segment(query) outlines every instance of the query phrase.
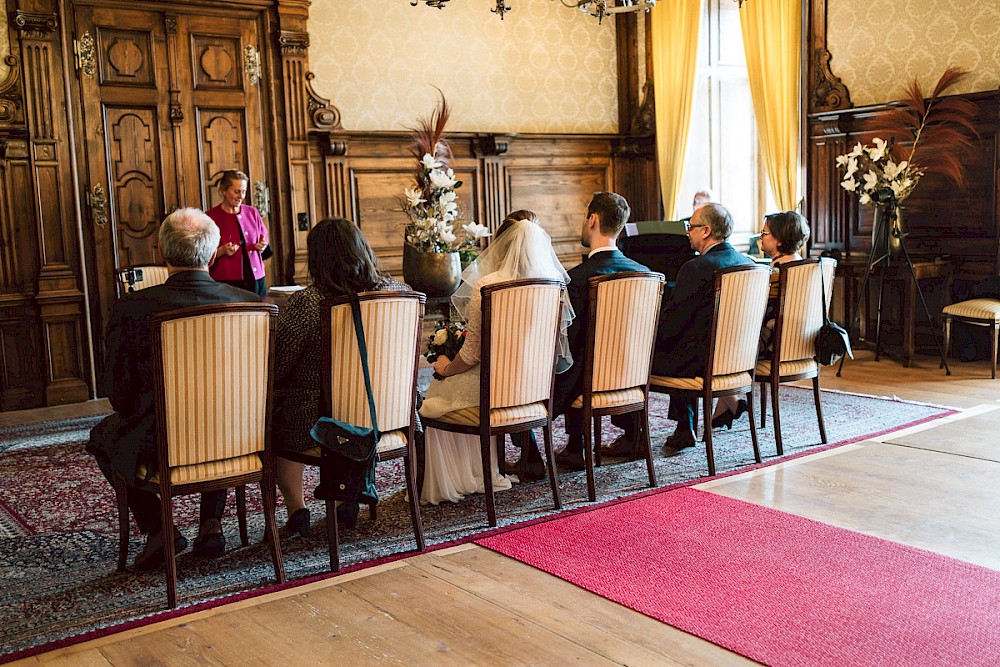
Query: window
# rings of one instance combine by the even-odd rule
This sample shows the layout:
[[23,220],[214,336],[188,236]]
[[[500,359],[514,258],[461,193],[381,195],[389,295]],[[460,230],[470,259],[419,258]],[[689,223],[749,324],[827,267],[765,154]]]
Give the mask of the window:
[[747,244],[748,236],[759,231],[763,215],[777,208],[767,180],[766,170],[760,152],[744,55],[738,5],[731,0],[704,0],[697,72],[683,183],[674,218],[689,217],[694,193],[707,187],[713,190],[717,200],[731,210],[735,225],[732,243],[740,245]]

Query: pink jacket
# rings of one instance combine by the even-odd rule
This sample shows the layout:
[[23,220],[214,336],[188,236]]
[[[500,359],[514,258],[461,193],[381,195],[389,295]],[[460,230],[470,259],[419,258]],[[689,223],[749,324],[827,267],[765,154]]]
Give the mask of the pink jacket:
[[240,244],[240,229],[247,245],[231,256],[221,254],[209,269],[210,275],[217,280],[243,280],[243,253],[249,251],[249,262],[256,280],[265,276],[264,267],[261,253],[251,248],[261,239],[268,240],[268,234],[263,221],[257,209],[244,203],[239,214],[233,214],[222,211],[221,204],[207,211],[207,215],[215,221],[221,231],[220,246],[230,242]]

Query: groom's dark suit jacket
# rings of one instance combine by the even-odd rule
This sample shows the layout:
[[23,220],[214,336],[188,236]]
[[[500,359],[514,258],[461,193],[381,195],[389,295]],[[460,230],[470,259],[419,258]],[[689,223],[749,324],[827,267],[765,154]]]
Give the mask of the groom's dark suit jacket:
[[708,337],[714,306],[713,291],[715,270],[753,263],[747,256],[737,251],[726,241],[711,247],[703,254],[688,261],[681,267],[672,294],[662,304],[653,363],[653,374],[680,377],[694,377],[701,374],[707,360]]
[[564,413],[582,391],[583,375],[583,364],[588,326],[588,279],[594,276],[629,271],[649,271],[647,267],[626,257],[619,249],[597,253],[569,271],[570,281],[567,292],[576,315],[569,328],[568,335],[570,348],[574,361],[570,369],[556,376],[555,391],[553,398],[554,414]]
[[205,271],[181,271],[171,275],[165,283],[126,295],[115,303],[107,329],[105,342],[106,362],[102,379],[102,393],[107,396],[116,412],[103,420],[92,431],[88,451],[109,457],[114,468],[130,479],[134,479],[136,467],[140,462],[155,466],[156,426],[151,340],[148,319],[153,314],[196,305],[237,302],[260,302],[258,295],[216,281]]

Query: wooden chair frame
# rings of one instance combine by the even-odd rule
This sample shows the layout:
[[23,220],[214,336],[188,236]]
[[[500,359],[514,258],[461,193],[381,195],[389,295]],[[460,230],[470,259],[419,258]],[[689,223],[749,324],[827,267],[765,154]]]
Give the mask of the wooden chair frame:
[[[424,551],[426,547],[419,505],[419,490],[416,485],[416,457],[415,438],[417,418],[416,405],[419,354],[426,297],[423,293],[412,291],[365,291],[357,295],[360,302],[385,300],[414,299],[420,303],[419,314],[414,323],[413,375],[410,403],[411,420],[407,428],[407,447],[378,454],[378,461],[404,458],[404,467],[412,522],[418,551]],[[320,343],[323,347],[323,365],[321,379],[320,411],[322,415],[330,415],[332,411],[331,380],[331,327],[330,312],[332,308],[349,303],[351,297],[343,296],[324,300],[321,307],[322,318],[322,334]],[[336,519],[336,500],[329,499],[325,501],[331,570],[335,572],[340,570],[339,529]],[[281,452],[279,457],[308,465],[321,466],[322,460],[328,456],[325,449],[321,447],[321,458],[297,452]],[[373,522],[377,519],[377,505],[368,503],[370,517]]]
[[[649,381],[656,341],[656,331],[659,321],[659,309],[666,279],[661,272],[630,271],[595,276],[588,278],[588,326],[585,352],[583,360],[582,421],[584,428],[584,449],[587,472],[588,498],[592,502],[596,501],[595,459],[600,466],[601,422],[602,416],[640,412],[639,423],[640,427],[639,446],[645,446],[649,484],[653,489],[657,485],[649,435],[648,414]],[[601,285],[611,281],[638,278],[659,281],[659,295],[653,315],[655,322],[648,357],[648,364],[645,384],[640,386],[643,395],[642,400],[634,403],[600,408],[593,407],[593,386],[598,304],[598,294]],[[593,423],[593,437],[591,428]]]
[[[768,388],[770,385],[777,455],[784,454],[780,423],[779,400],[779,388],[780,384],[807,379],[812,379],[814,399],[822,445],[827,443],[827,438],[821,404],[819,378],[819,364],[813,370],[797,373],[780,375],[781,361],[780,356],[781,344],[784,336],[787,284],[791,271],[800,266],[818,265],[821,275],[821,280],[826,280],[823,270],[823,261],[820,257],[789,262],[779,265],[778,297],[773,334],[773,354],[770,363],[771,373],[766,376],[756,376],[755,380],[761,386],[761,402],[760,409],[761,417],[760,428],[766,428],[766,412]],[[832,289],[828,289],[825,294],[830,298]],[[824,309],[828,310],[828,302],[823,304]],[[752,412],[748,416],[752,423]]]
[[[244,547],[249,545],[246,517],[245,485],[249,483],[259,482],[264,505],[265,539],[269,545],[277,582],[284,583],[286,579],[275,524],[276,489],[274,460],[271,445],[271,421],[274,355],[277,307],[270,304],[248,303],[227,303],[197,306],[159,313],[150,317],[157,424],[156,437],[159,482],[132,480],[132,486],[158,494],[160,498],[162,526],[166,567],[168,603],[172,609],[177,606],[177,574],[173,533],[172,497],[225,489],[235,486],[241,542]],[[268,314],[270,332],[267,356],[267,375],[264,448],[259,454],[262,461],[262,470],[254,473],[236,475],[203,482],[172,484],[170,480],[168,456],[166,401],[164,375],[162,329],[164,323],[185,318],[217,314],[231,314],[243,312],[263,312]],[[119,550],[118,571],[125,570],[129,543],[129,513],[126,496],[128,481],[116,472],[114,482],[119,518]]]
[[[120,298],[129,293],[127,280],[125,278],[126,273],[138,269],[144,270],[150,268],[168,270],[165,265],[146,264],[130,267],[125,267],[117,269],[115,282],[116,292],[116,297]],[[133,291],[139,291],[147,287],[141,287]],[[153,285],[147,286],[152,288]]]
[[[503,290],[528,286],[545,285],[559,286],[561,291],[567,289],[562,281],[547,279],[522,279],[488,285],[481,289],[482,327],[481,340],[479,425],[471,426],[446,422],[435,419],[424,419],[424,427],[470,435],[478,435],[480,439],[487,513],[490,526],[497,526],[495,496],[491,481],[490,449],[492,437],[532,430],[537,427],[543,428],[548,470],[555,508],[560,510],[562,506],[558,485],[554,451],[552,445],[552,397],[555,377],[553,373],[548,399],[545,401],[547,416],[513,425],[491,426],[490,421],[491,390],[490,385],[491,372],[492,312],[492,300],[494,293]],[[555,323],[555,339],[558,339],[562,315],[562,306],[560,302]],[[503,440],[502,436],[497,443],[498,462],[502,465],[504,460]],[[558,346],[554,345],[553,364],[558,354]]]
[[[942,313],[944,333],[944,345],[943,350],[946,355],[950,355],[951,339],[951,328],[953,319],[975,326],[986,327],[992,329],[991,348],[991,379],[996,379],[997,371],[998,339],[1000,339],[1000,322],[995,319],[986,319],[964,316],[960,316]],[[944,358],[940,363],[939,368],[944,368]]]
[[[713,297],[713,313],[710,326],[706,364],[703,373],[703,385],[700,390],[671,388],[650,383],[650,390],[655,392],[673,394],[686,397],[701,398],[704,427],[704,437],[709,475],[714,476],[716,472],[712,439],[712,427],[711,422],[713,398],[729,395],[746,394],[749,415],[753,415],[753,388],[755,368],[749,368],[750,383],[745,386],[712,391],[714,355],[718,342],[719,316],[723,275],[730,273],[744,271],[770,271],[767,267],[756,265],[740,265],[716,270],[714,274]],[[750,418],[751,437],[756,462],[761,462],[758,438],[755,421]],[[761,321],[766,307],[766,302],[761,308]],[[762,321],[757,326],[759,331]]]

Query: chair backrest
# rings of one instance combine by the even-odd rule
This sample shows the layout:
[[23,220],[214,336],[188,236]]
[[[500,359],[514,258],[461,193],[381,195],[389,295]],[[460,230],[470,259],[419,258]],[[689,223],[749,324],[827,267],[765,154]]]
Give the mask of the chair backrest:
[[525,279],[488,285],[482,288],[482,331],[481,406],[492,408],[519,406],[550,400],[553,386],[556,344],[561,318],[561,296],[567,287],[561,281],[544,279]]
[[270,402],[277,307],[271,304],[236,303],[198,306],[166,312],[150,318],[154,363],[154,383],[157,393],[157,424],[161,447],[165,447],[167,458],[160,463],[172,467],[225,460],[264,451],[269,445]]
[[[584,363],[584,387],[590,386],[593,391],[609,391],[638,387],[648,384],[665,278],[663,274],[652,272],[622,272],[589,277],[587,350],[585,358],[574,363]],[[588,386],[587,377],[592,378]]]
[[[358,294],[378,428],[383,433],[409,426],[413,420],[419,344],[426,296],[422,293],[406,291],[372,291]],[[362,366],[349,297],[339,297],[325,301],[321,312],[329,314],[324,318],[321,344],[324,350],[322,409],[324,415],[356,425],[371,427],[371,420]]]
[[140,290],[164,283],[169,276],[167,266],[153,265],[143,265],[118,270],[118,281],[119,297],[125,294],[132,290]]
[[[815,258],[780,264],[778,288],[778,306],[775,319],[774,346],[777,361],[796,361],[815,357],[815,339],[823,323],[825,311],[829,306],[837,262],[830,258]],[[826,286],[826,303],[823,303],[823,285],[821,278]]]
[[716,376],[745,372],[755,368],[758,354],[758,344],[770,286],[770,271],[767,266],[743,265],[716,270],[714,280],[714,315],[710,335],[707,373]]

